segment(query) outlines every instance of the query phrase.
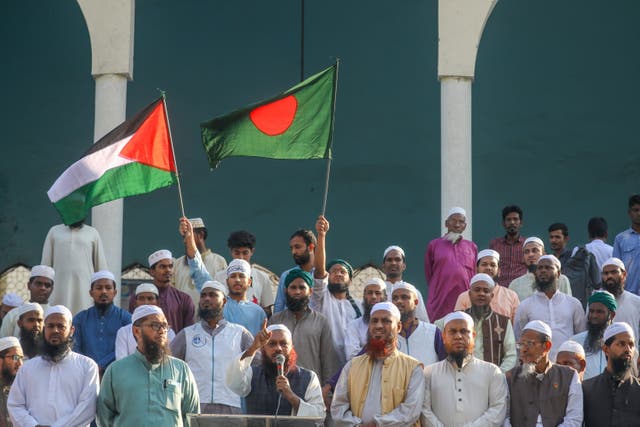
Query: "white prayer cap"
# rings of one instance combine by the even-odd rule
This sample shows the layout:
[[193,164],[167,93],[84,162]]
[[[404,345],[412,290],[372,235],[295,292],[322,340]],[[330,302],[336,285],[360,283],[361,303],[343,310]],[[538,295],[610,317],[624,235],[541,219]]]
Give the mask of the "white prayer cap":
[[151,315],[162,315],[164,318],[164,313],[160,307],[153,305],[143,305],[136,307],[132,315],[132,323],[134,323],[138,320]]
[[390,312],[391,316],[395,318],[399,321],[401,317],[399,310],[393,303],[388,301],[383,301],[385,302],[380,302],[375,304],[372,308],[370,314],[371,315],[378,311],[386,311]]
[[203,218],[190,218],[189,220],[192,226],[192,228],[206,228],[206,227],[202,219]]
[[558,353],[563,352],[568,352],[574,354],[578,356],[582,359],[586,359],[585,351],[582,345],[575,341],[571,340],[566,340],[568,341],[563,342],[561,346],[558,349]]
[[538,320],[534,320],[527,323],[523,329],[523,330],[532,330],[540,333],[546,336],[551,340],[552,338],[552,333],[551,329],[545,322]]
[[418,292],[416,288],[411,284],[407,282],[401,281],[395,283],[392,289],[392,295],[396,290],[401,289],[403,289],[407,290],[412,293],[417,299]]
[[538,264],[543,260],[549,260],[559,271],[561,268],[561,264],[558,258],[553,255],[549,254],[545,255],[543,255],[539,258],[538,263]]
[[492,257],[496,259],[498,262],[500,259],[500,255],[497,251],[490,249],[484,249],[479,252],[477,256],[477,261],[480,261],[482,258],[487,257]]
[[455,214],[460,214],[466,218],[466,210],[461,207],[453,207],[448,210],[447,218],[448,218]]
[[172,254],[169,250],[166,250],[162,249],[164,250],[159,250],[149,255],[148,259],[148,263],[150,267],[157,263],[158,262],[164,259],[173,259]]
[[287,335],[289,340],[291,341],[292,340],[292,336],[291,332],[288,328],[288,327],[283,324],[273,324],[266,327],[267,331],[272,332],[276,330],[282,331],[285,335]]
[[53,281],[55,280],[55,272],[53,268],[49,266],[45,265],[37,265],[32,267],[30,277],[31,278],[39,276],[41,277],[45,277]]
[[395,250],[399,252],[404,259],[405,257],[405,253],[403,249],[399,246],[395,245],[391,245],[384,250],[383,256],[383,260],[385,259],[389,252],[390,252],[393,250]]
[[603,342],[605,342],[616,335],[624,332],[629,333],[631,337],[635,340],[634,332],[631,326],[626,322],[614,322],[606,328],[603,337]]
[[523,247],[527,245],[529,243],[534,243],[538,245],[543,248],[544,248],[544,243],[540,238],[533,236],[526,239],[523,244]]
[[226,271],[227,273],[227,278],[229,277],[234,273],[242,273],[249,277],[251,276],[251,268],[250,264],[246,261],[242,259],[233,259],[229,264]]
[[15,347],[21,347],[19,340],[16,337],[12,336],[6,336],[8,337],[0,338],[0,351],[2,351]]
[[209,288],[217,290],[221,292],[224,296],[228,296],[228,290],[226,286],[221,283],[217,281],[206,281],[202,286],[201,291],[201,293],[204,289]]
[[91,280],[91,284],[92,284],[98,280],[103,279],[108,279],[114,282],[115,282],[115,277],[110,271],[106,270],[99,270],[101,271],[94,272],[92,275]]
[[41,313],[41,314],[45,313],[41,305],[37,303],[36,303],[31,302],[20,305],[17,309],[18,318],[19,318],[26,313],[33,311],[37,311]]
[[139,285],[138,285],[135,292],[136,295],[146,292],[154,293],[155,295],[159,295],[159,292],[157,288],[154,284],[148,283],[143,283]]
[[445,327],[450,322],[454,320],[462,320],[466,322],[469,330],[474,330],[474,322],[471,316],[463,311],[454,311],[445,316],[443,323]]
[[71,311],[66,307],[62,305],[56,305],[48,307],[44,314],[44,318],[45,320],[51,315],[56,314],[60,314],[70,323],[72,322],[72,318],[73,318]]
[[383,290],[386,289],[386,285],[384,281],[381,279],[377,277],[372,277],[368,279],[367,280],[363,289],[365,289],[369,286],[373,285],[377,285],[381,287]]
[[612,265],[616,266],[622,270],[622,271],[626,271],[623,261],[618,258],[614,257],[612,257],[608,259],[602,264],[602,267],[609,266],[607,265]]
[[485,282],[489,285],[490,289],[495,287],[495,283],[493,279],[487,274],[483,273],[480,273],[476,274],[471,278],[469,286],[471,287],[474,284],[478,282]]
[[19,306],[23,304],[23,300],[20,296],[15,293],[9,293],[5,294],[2,300],[2,304],[6,305],[7,306],[15,307]]

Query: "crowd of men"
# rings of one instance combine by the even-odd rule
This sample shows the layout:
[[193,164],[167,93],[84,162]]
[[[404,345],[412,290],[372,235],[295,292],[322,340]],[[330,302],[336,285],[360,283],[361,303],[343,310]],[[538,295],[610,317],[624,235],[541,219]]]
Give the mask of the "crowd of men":
[[[352,297],[353,266],[344,258],[326,258],[330,221],[320,215],[313,230],[296,230],[288,241],[295,266],[281,274],[275,296],[268,276],[249,262],[257,247],[254,234],[238,230],[229,235],[230,263],[206,247],[207,230],[202,218],[179,219],[179,230],[184,242],[184,254],[176,259],[167,249],[156,250],[147,258],[152,282],[140,284],[130,296],[128,311],[115,305],[116,277],[105,268],[94,268],[81,291],[59,276],[56,264],[72,277],[74,259],[55,260],[60,241],[48,235],[41,265],[33,266],[27,285],[28,302],[13,294],[4,295],[0,309],[0,426],[189,426],[189,414],[250,415],[312,417],[334,426],[640,426],[640,388],[637,340],[640,324],[640,195],[633,195],[627,204],[631,228],[618,234],[610,247],[606,220],[596,217],[588,222],[590,243],[570,248],[567,225],[555,222],[548,229],[549,253],[545,249],[544,236],[522,236],[523,212],[517,205],[507,206],[501,211],[505,234],[481,249],[462,236],[468,221],[464,208],[452,207],[444,224],[448,232],[427,244],[424,260],[427,297],[402,277],[407,266],[404,250],[395,244],[382,251],[381,268],[386,280],[374,276],[365,280],[361,302]],[[89,295],[93,303],[78,310],[49,300],[57,293],[77,303],[79,291]],[[65,230],[57,226],[56,234],[72,233],[90,226],[78,224]],[[77,247],[61,252],[78,255]],[[86,275],[85,261],[79,271]]]

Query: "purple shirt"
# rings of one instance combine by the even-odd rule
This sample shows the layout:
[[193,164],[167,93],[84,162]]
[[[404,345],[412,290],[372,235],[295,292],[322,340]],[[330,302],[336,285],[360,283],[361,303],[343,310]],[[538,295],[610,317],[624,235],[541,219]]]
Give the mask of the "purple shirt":
[[454,245],[443,237],[430,241],[425,254],[424,264],[425,276],[428,286],[428,292],[427,311],[430,319],[435,320],[440,319],[454,310],[456,300],[461,293],[469,289],[469,282],[475,271],[477,252],[477,246],[472,241],[461,239]]
[[[159,291],[159,306],[163,311],[168,323],[176,334],[184,328],[193,324],[195,315],[195,306],[190,296],[172,286],[161,287],[157,286]],[[135,292],[132,292],[129,303],[129,310],[133,313],[135,306]]]

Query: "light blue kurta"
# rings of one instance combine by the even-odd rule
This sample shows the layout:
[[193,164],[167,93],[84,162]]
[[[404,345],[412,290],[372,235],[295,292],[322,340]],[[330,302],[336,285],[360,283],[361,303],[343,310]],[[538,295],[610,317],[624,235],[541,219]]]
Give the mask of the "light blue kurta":
[[186,363],[181,360],[171,357],[161,364],[153,365],[137,350],[136,353],[110,364],[103,377],[98,402],[97,417],[98,425],[105,427],[147,426],[162,427],[172,427],[189,426],[187,413],[199,413],[199,397],[195,380]]

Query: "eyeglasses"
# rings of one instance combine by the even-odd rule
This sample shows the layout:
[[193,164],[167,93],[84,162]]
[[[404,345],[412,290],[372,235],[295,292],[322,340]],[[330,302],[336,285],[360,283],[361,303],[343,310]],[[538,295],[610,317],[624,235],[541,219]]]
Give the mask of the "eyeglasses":
[[144,324],[141,326],[146,326],[150,327],[153,331],[157,332],[161,330],[166,331],[168,331],[170,327],[167,323],[153,322],[151,323]]
[[10,358],[14,361],[20,361],[24,359],[24,356],[18,355],[19,354],[16,354],[12,355],[5,355],[4,358]]
[[519,350],[523,348],[530,348],[537,344],[541,343],[541,341],[521,341],[523,342],[516,343],[516,349]]

